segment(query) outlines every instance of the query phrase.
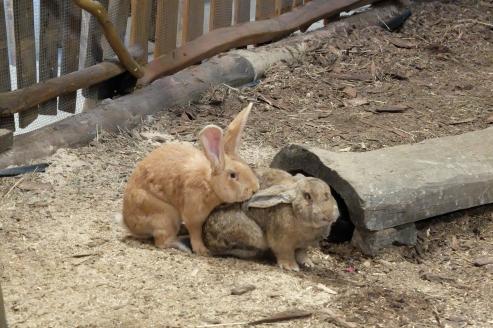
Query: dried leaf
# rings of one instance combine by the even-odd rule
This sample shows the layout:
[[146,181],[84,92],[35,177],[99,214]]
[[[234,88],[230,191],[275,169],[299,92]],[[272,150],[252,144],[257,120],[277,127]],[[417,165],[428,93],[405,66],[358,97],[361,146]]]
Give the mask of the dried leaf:
[[356,98],[357,94],[357,90],[355,88],[351,87],[346,87],[341,91],[345,94],[350,98]]
[[408,106],[406,105],[389,105],[391,106],[387,106],[375,109],[376,112],[383,112],[398,113],[406,111],[408,108]]
[[376,65],[374,61],[372,61],[370,66],[370,70],[371,76],[374,78],[372,79],[376,79],[377,75],[377,69]]
[[395,46],[399,48],[403,48],[407,49],[416,48],[416,44],[406,40],[398,38],[389,38],[389,42],[391,43]]
[[348,100],[345,102],[346,106],[353,106],[355,107],[365,105],[369,103],[368,99],[360,97],[359,97],[352,99]]
[[255,290],[257,288],[253,285],[245,285],[241,286],[238,286],[232,289],[231,292],[232,295],[242,295],[248,292]]

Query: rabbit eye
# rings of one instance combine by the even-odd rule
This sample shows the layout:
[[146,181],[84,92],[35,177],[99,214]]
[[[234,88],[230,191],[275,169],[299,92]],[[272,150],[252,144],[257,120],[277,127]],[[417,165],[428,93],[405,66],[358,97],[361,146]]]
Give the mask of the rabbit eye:
[[229,175],[230,179],[237,179],[237,173],[235,172],[230,172]]
[[308,193],[304,193],[304,195],[303,195],[306,200],[309,201],[312,199],[311,195]]

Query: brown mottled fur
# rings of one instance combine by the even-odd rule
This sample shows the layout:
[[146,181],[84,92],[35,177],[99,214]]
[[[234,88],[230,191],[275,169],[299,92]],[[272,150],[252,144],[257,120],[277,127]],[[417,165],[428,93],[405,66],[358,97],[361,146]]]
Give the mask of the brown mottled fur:
[[336,201],[332,196],[328,185],[320,179],[297,176],[293,177],[282,171],[270,169],[257,169],[256,173],[261,184],[261,190],[254,195],[250,200],[240,205],[235,204],[224,208],[214,210],[209,217],[204,226],[204,240],[214,255],[232,255],[244,258],[251,258],[260,256],[270,249],[274,254],[280,267],[290,270],[299,270],[299,264],[307,266],[313,265],[306,255],[306,251],[308,247],[317,245],[319,241],[328,236],[332,224],[338,218],[339,214]]
[[182,220],[189,231],[193,251],[202,255],[207,255],[208,251],[202,240],[202,225],[211,211],[220,204],[237,202],[247,200],[258,188],[258,180],[249,166],[240,159],[237,153],[241,135],[251,108],[251,103],[230,124],[223,141],[222,130],[215,126],[206,126],[200,134],[199,138],[203,149],[199,150],[189,143],[172,143],[161,146],[153,151],[137,165],[129,180],[124,194],[123,207],[123,221],[132,234],[139,237],[154,237],[155,246],[162,248],[172,247],[182,249],[187,248],[178,241],[177,236]]

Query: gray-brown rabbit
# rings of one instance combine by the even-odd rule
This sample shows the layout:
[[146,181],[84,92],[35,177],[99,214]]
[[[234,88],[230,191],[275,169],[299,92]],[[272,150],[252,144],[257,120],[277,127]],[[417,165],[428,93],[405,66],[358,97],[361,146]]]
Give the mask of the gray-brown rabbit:
[[255,169],[259,180],[261,190],[254,194],[252,198],[244,203],[225,206],[217,209],[212,212],[205,223],[203,232],[206,245],[214,255],[230,255],[242,258],[251,258],[260,257],[270,250],[275,256],[280,267],[285,269],[299,271],[299,264],[306,266],[314,266],[306,252],[308,247],[316,247],[320,241],[328,236],[331,226],[339,216],[339,210],[328,185],[320,179],[298,175],[294,177],[284,171],[273,169]]

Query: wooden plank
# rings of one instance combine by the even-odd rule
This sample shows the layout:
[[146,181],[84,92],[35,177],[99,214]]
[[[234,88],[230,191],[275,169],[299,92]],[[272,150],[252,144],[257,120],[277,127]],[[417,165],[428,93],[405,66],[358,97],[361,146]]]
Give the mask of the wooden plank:
[[143,64],[148,62],[148,40],[149,34],[152,3],[152,0],[131,0],[131,24],[130,41],[130,45],[138,45],[144,50],[143,54],[136,60],[140,63]]
[[[86,56],[84,64],[84,67],[88,67],[96,64],[101,62],[103,59],[102,34],[103,35],[102,29],[96,17],[91,15],[89,22],[87,42],[87,47]],[[94,99],[98,99],[98,85],[82,90],[83,97]],[[99,0],[99,3],[108,9],[108,0]]]
[[291,11],[291,10],[293,6],[293,0],[280,0],[280,13],[282,14]]
[[[4,0],[0,0],[0,92],[10,91],[11,89],[10,70],[9,65],[8,46],[7,42],[6,21],[4,7]],[[14,114],[0,114],[0,128],[14,130],[15,128]]]
[[231,26],[232,18],[233,0],[211,0],[210,7],[210,17],[209,30],[213,30],[219,28]]
[[205,9],[204,4],[204,0],[184,0],[183,5],[183,26],[182,43],[187,43],[185,42],[191,41],[202,35],[204,31],[204,15]]
[[157,57],[176,48],[177,44],[178,14],[179,0],[158,0],[157,6],[156,19],[155,44],[154,57]]
[[235,0],[235,15],[234,24],[238,24],[251,21],[250,20],[251,0]]
[[[78,70],[79,66],[79,55],[82,13],[80,8],[70,1],[63,0],[62,3],[62,48],[61,71],[61,76]],[[59,97],[59,110],[75,114],[77,93],[74,91]]]
[[[108,10],[109,16],[121,40],[124,42],[126,33],[128,19],[130,12],[130,0],[109,0]],[[108,59],[114,56],[115,54],[111,47],[104,37],[102,42],[103,46],[103,58]]]
[[257,0],[256,5],[256,17],[255,15],[256,20],[263,20],[271,18],[275,16],[276,16],[276,4],[278,0]]
[[298,7],[303,5],[303,0],[293,0],[293,8]]
[[[17,88],[23,88],[37,83],[36,60],[36,56],[34,32],[34,13],[32,0],[17,0],[13,2],[14,20],[14,31],[16,47]],[[19,126],[24,129],[38,117],[38,105],[19,114]]]
[[[42,82],[58,76],[58,54],[59,34],[60,12],[61,0],[42,0],[40,3],[40,39],[39,62],[39,81]],[[39,106],[39,113],[45,115],[57,115],[57,97],[44,103]]]

